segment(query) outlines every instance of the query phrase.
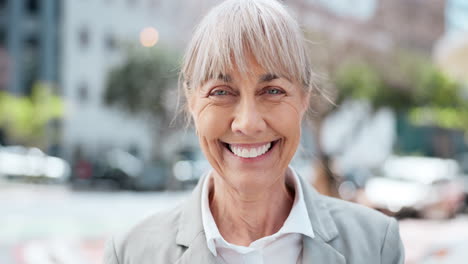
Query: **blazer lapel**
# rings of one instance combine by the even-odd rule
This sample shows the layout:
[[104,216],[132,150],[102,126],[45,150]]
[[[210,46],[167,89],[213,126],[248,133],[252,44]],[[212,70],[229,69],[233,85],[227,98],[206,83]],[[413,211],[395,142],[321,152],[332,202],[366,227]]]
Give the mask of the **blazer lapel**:
[[207,246],[206,239],[203,227],[201,212],[201,200],[202,186],[206,176],[200,178],[200,180],[188,200],[186,201],[181,213],[176,239],[176,243],[180,246],[186,248],[186,250],[176,263],[178,264],[199,263],[203,263],[212,264],[216,263],[216,258],[209,250]]
[[318,238],[313,239],[309,237],[305,237],[303,240],[302,264],[319,263],[342,264],[346,263],[345,257],[335,249],[327,243],[322,240]]
[[338,236],[338,231],[334,221],[325,203],[321,197],[321,195],[299,176],[304,195],[304,197],[309,216],[315,236],[314,238],[304,237],[303,242],[303,257],[302,262],[303,264],[314,263],[322,263],[345,264],[346,260],[344,256],[328,243]]
[[195,239],[176,263],[177,264],[188,264],[197,263],[212,264],[216,264],[216,257],[211,253],[206,245],[206,239],[204,233],[200,233]]

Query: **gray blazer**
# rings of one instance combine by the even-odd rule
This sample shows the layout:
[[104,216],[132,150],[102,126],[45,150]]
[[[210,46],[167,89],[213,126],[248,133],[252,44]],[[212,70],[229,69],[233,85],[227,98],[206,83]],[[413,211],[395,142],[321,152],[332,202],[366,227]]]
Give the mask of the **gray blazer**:
[[[400,239],[398,225],[396,221],[374,210],[359,205],[328,197],[319,194],[308,184],[301,180],[306,205],[315,235],[314,239],[303,237],[303,253],[302,263],[327,264],[404,264],[404,250]],[[202,264],[218,263],[207,247],[201,214],[201,186],[202,178],[188,200],[176,208],[163,212],[159,212],[140,223],[121,236],[114,237],[107,242],[104,259],[104,264],[167,264],[172,263],[183,264],[204,263]]]

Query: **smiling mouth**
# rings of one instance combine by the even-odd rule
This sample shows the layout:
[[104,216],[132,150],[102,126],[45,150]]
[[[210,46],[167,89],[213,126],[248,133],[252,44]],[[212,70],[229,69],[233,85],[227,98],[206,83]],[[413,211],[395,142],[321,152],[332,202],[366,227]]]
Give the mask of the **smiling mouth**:
[[[274,140],[276,141],[269,142],[265,144],[253,147],[249,146],[250,147],[244,147],[240,145],[242,144],[230,144],[223,142],[222,141],[223,146],[236,156],[243,158],[255,158],[263,155],[269,152],[279,140]],[[246,144],[244,145],[248,145],[250,144]]]

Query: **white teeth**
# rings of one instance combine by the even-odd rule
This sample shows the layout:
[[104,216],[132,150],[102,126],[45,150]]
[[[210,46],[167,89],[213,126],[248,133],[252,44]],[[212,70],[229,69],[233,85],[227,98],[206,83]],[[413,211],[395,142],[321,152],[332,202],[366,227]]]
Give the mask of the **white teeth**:
[[260,156],[264,154],[270,149],[271,145],[271,143],[268,143],[264,145],[256,148],[243,148],[235,146],[231,146],[231,149],[233,153],[237,156],[245,158],[254,158]]
[[258,156],[257,153],[257,149],[255,148],[251,148],[253,149],[250,149],[249,153],[249,157],[254,157]]
[[249,153],[250,155],[249,150],[244,148],[243,150],[242,148],[241,155],[243,157],[251,157],[249,155]]

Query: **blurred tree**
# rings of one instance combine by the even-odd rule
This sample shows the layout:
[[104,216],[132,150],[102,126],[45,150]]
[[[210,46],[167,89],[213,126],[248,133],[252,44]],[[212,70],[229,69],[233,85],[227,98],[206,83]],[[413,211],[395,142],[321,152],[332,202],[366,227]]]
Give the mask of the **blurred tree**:
[[159,145],[162,144],[164,136],[171,131],[170,122],[172,118],[172,112],[170,108],[177,104],[177,93],[169,93],[177,90],[177,54],[169,49],[158,46],[155,47],[142,49],[129,49],[124,63],[112,69],[108,75],[105,93],[105,101],[108,105],[115,106],[131,114],[148,114],[152,118],[152,122],[154,126],[154,138],[153,155],[156,160],[161,160],[163,156]]
[[330,159],[342,153],[348,149],[356,136],[363,129],[368,117],[364,116],[354,124],[350,134],[343,138],[339,139],[341,148],[334,153],[326,153],[320,143],[323,121],[341,105],[345,100],[364,100],[370,102],[373,111],[386,107],[392,109],[397,115],[408,119],[414,124],[428,124],[438,127],[453,129],[462,129],[468,134],[468,109],[467,98],[463,96],[462,86],[449,78],[429,62],[421,57],[409,54],[395,56],[384,64],[363,59],[350,59],[333,68],[334,72],[330,72],[331,80],[327,85],[324,93],[332,94],[332,103],[324,103],[323,97],[319,96],[313,97],[312,105],[314,109],[314,132],[316,136],[318,161],[315,185],[320,192],[332,196],[338,196],[338,179],[330,169]]
[[413,123],[420,124],[429,124],[451,129],[460,129],[468,133],[468,98],[467,94],[463,92],[463,88],[461,84],[452,80],[434,67],[428,67],[422,72],[416,87],[414,107],[410,108],[410,119]]
[[33,86],[31,95],[21,97],[12,95],[6,92],[0,92],[0,126],[5,132],[7,138],[14,142],[21,144],[35,146],[45,148],[48,142],[47,127],[50,121],[59,119],[63,117],[63,100],[52,93],[52,86],[42,82],[36,82]]

